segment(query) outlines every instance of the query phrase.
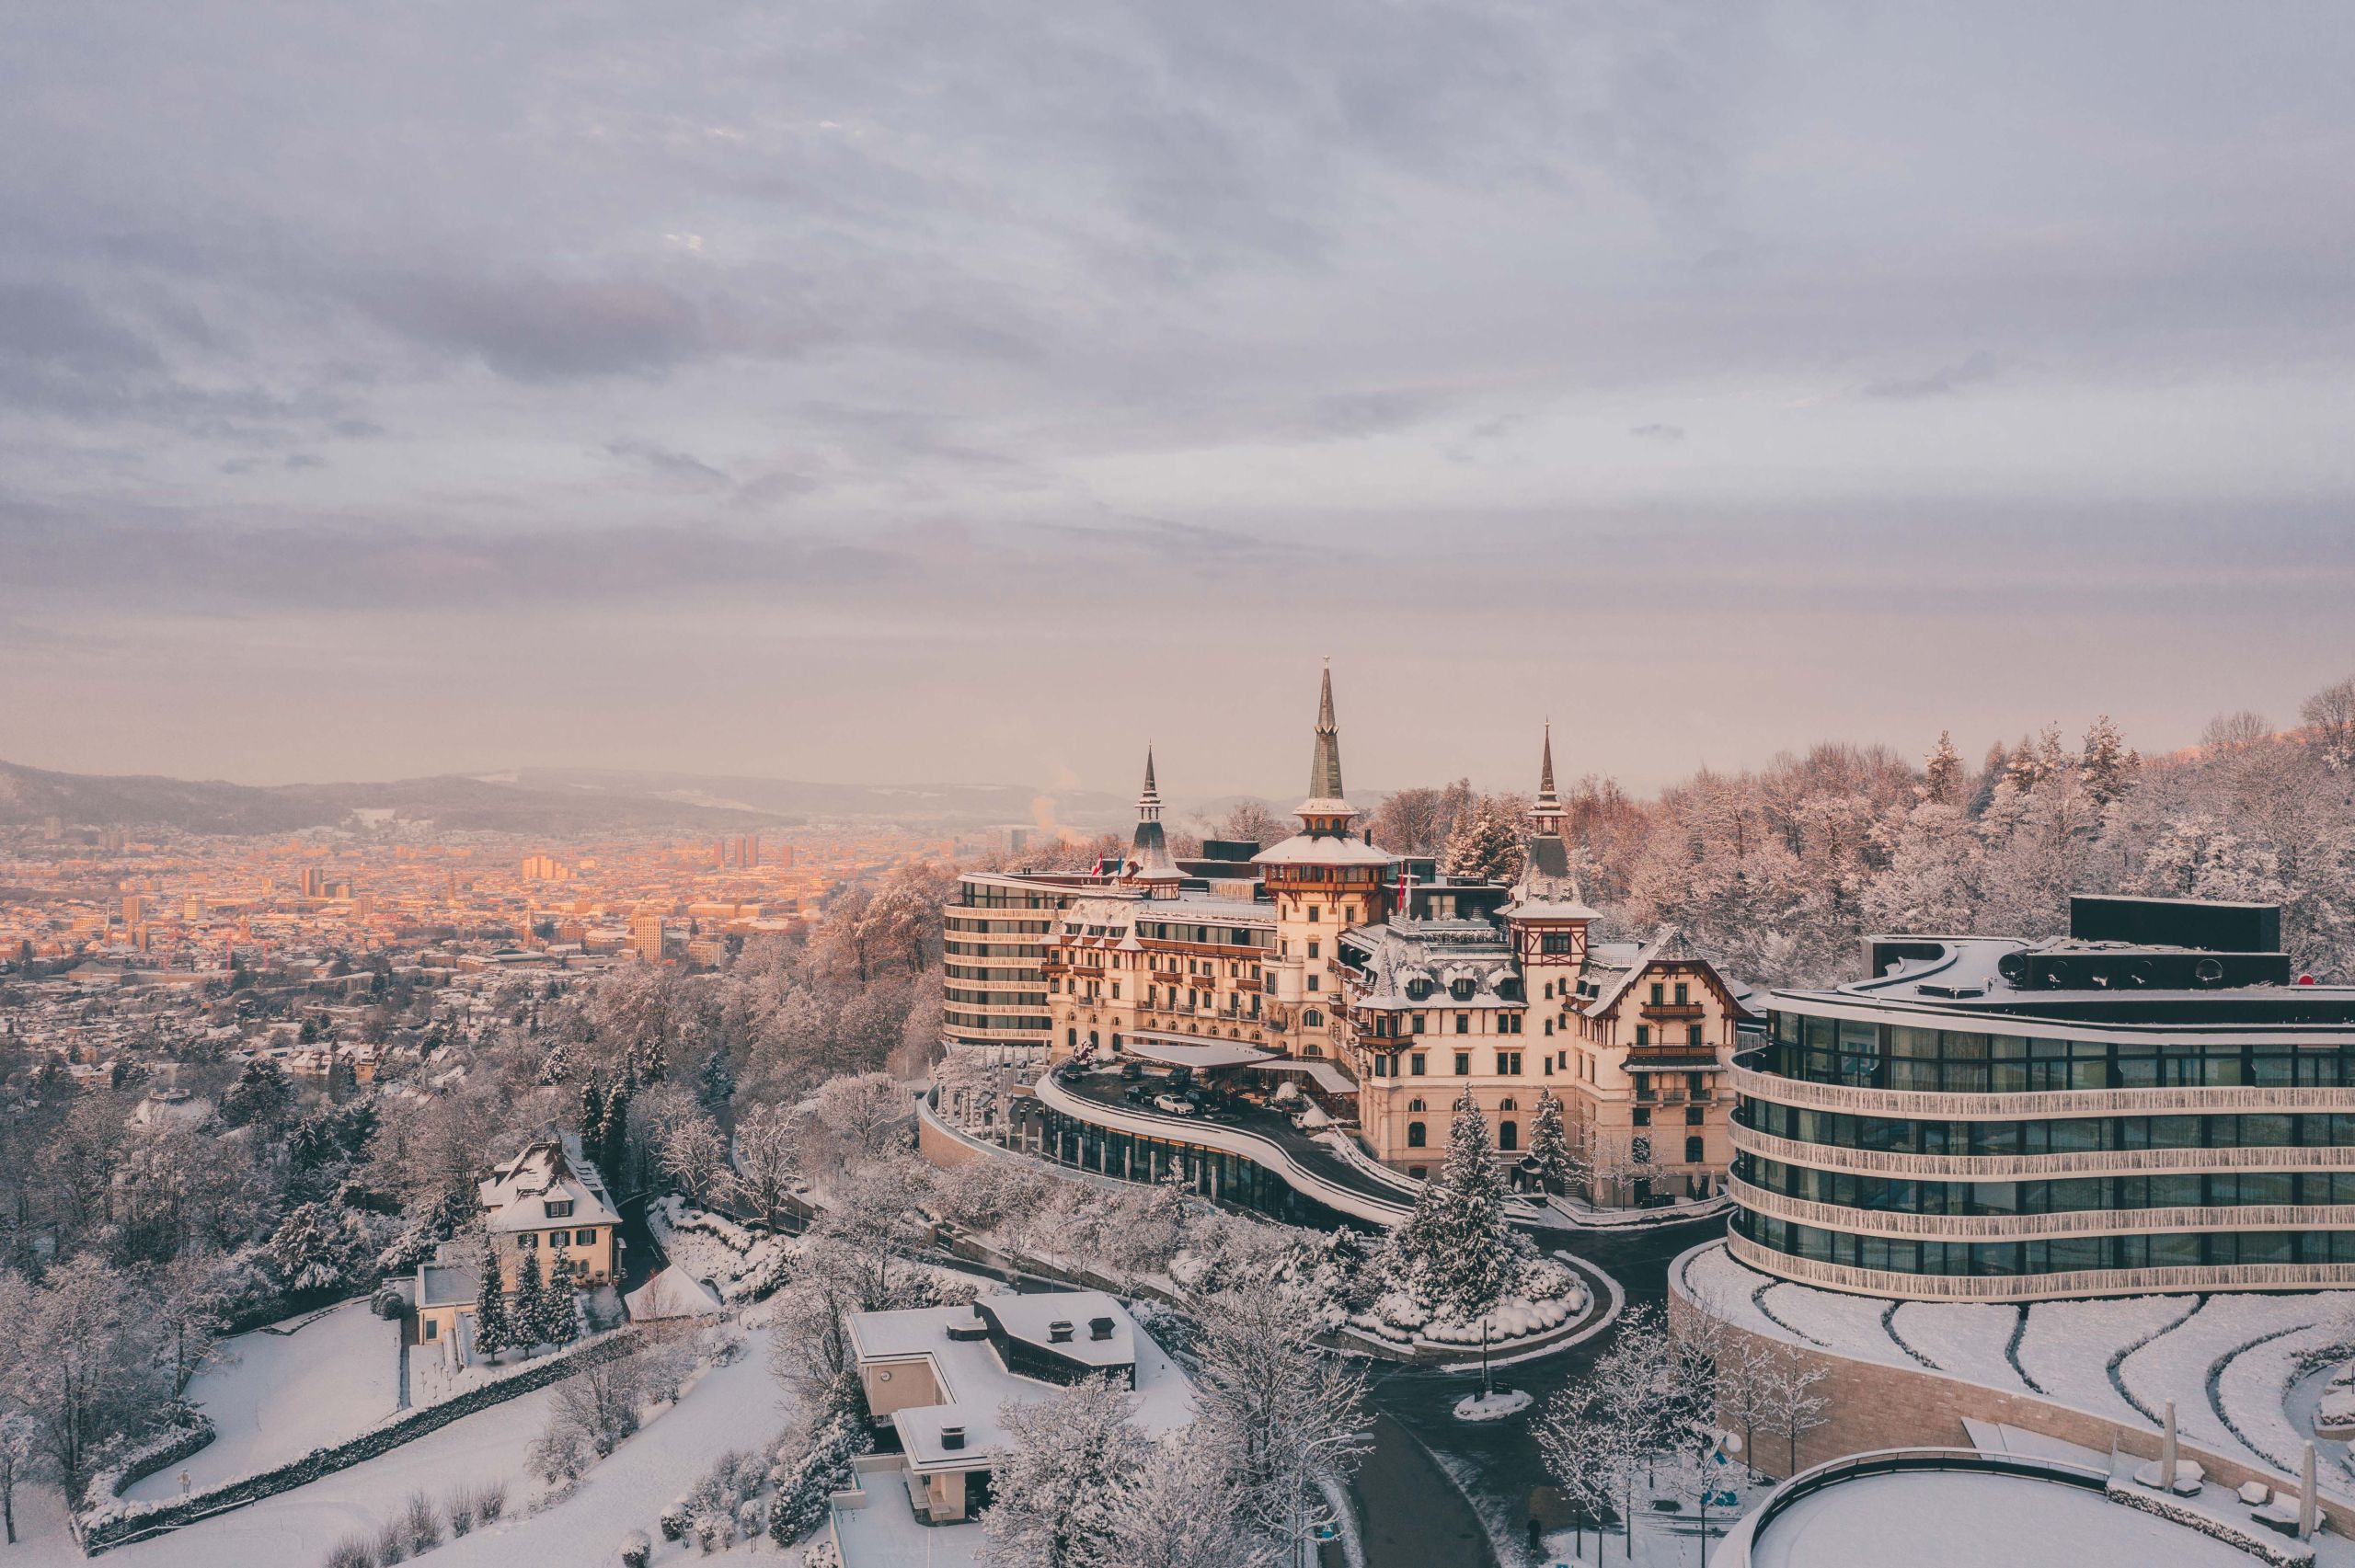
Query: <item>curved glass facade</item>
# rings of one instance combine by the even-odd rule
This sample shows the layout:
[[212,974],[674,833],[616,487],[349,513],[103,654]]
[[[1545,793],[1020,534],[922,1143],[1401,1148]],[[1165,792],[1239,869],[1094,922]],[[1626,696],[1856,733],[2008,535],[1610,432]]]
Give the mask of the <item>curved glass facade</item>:
[[[1864,998],[1827,993],[1825,1013],[1770,1008],[1770,1044],[1742,1061],[1748,1090],[1736,1104],[1735,1233],[1768,1255],[1794,1259],[1793,1276],[1821,1278],[1829,1266],[1886,1276],[1853,1287],[1905,1295],[1904,1276],[1922,1278],[1921,1295],[1954,1294],[1936,1282],[1973,1276],[1975,1299],[2048,1294],[2062,1275],[2078,1289],[2133,1288],[2200,1288],[2202,1274],[2257,1265],[2314,1269],[2315,1284],[2355,1260],[2354,1038],[2337,1029],[2325,1037],[2203,1038],[2215,1025],[2142,1040],[2088,1021],[2082,1038],[2041,1017],[2035,1035],[1925,1026],[1917,1009],[1902,1023],[1849,1017]],[[2262,1091],[2259,1110],[2182,1110],[2253,1097],[2230,1091]],[[1789,1101],[1849,1099],[1856,1110],[1784,1103],[1775,1080],[1787,1081]],[[1800,1084],[1868,1093],[1843,1097]]]

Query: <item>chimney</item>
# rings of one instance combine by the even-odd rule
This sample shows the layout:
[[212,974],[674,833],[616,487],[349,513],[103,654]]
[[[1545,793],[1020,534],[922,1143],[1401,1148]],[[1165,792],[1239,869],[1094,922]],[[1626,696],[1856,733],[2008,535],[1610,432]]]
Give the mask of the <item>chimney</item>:
[[1113,1338],[1115,1326],[1114,1322],[1111,1318],[1099,1316],[1091,1320],[1091,1339],[1095,1341],[1108,1341]]
[[941,1447],[947,1451],[958,1451],[965,1448],[965,1428],[960,1425],[943,1425],[940,1431]]
[[1049,1339],[1051,1343],[1067,1343],[1074,1339],[1074,1325],[1069,1320],[1057,1320],[1049,1324]]

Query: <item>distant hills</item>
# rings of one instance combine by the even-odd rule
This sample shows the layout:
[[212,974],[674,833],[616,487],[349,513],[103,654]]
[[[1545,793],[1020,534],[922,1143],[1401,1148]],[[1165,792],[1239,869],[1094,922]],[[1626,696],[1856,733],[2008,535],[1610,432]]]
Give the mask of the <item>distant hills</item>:
[[[440,829],[559,835],[631,830],[737,831],[813,823],[898,825],[922,831],[958,831],[1041,820],[1040,792],[1021,786],[939,784],[896,786],[816,784],[764,778],[597,770],[527,769],[481,775],[445,775],[384,782],[259,786],[148,775],[90,775],[51,771],[0,761],[0,825],[32,825],[55,816],[63,826],[160,827],[231,835],[270,834],[362,823],[381,812],[401,821],[430,821]],[[1052,796],[1043,815],[1061,825],[1092,831],[1128,821],[1131,803],[1104,792],[1069,791]]]

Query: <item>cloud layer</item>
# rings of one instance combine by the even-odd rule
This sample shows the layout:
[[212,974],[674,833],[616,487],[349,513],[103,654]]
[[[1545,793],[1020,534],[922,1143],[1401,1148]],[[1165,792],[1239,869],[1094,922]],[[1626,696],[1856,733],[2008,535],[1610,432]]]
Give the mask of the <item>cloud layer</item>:
[[[1201,788],[1275,787],[1296,772],[1284,671],[1328,651],[1386,699],[1374,783],[1467,771],[1508,783],[1537,712],[1577,726],[1588,762],[1644,781],[1836,732],[1901,741],[2115,709],[2167,744],[2218,705],[2288,706],[2355,658],[2346,627],[2355,376],[2355,31],[2336,6],[2276,7],[2261,27],[2200,5],[1971,7],[1393,5],[558,7],[229,6],[32,8],[1,58],[0,480],[0,729],[26,761],[274,778],[535,761],[669,763],[829,777],[1123,778],[1143,727],[1194,744]],[[371,724],[288,727],[361,693]]]

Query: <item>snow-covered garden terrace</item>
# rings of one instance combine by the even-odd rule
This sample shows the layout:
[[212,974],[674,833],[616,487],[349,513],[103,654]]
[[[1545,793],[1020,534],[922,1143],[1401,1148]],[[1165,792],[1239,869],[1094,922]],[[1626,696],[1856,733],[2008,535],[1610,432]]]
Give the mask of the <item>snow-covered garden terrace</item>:
[[2345,1442],[2316,1438],[2313,1416],[2321,1387],[2355,1352],[2355,1292],[2251,1292],[2009,1303],[1897,1302],[1819,1289],[1758,1273],[1714,1242],[1686,1253],[1671,1267],[1677,1294],[1750,1333],[1858,1362],[1934,1374],[2098,1417],[2131,1433],[2157,1433],[2167,1402],[2174,1402],[2181,1440],[2254,1471],[2289,1479],[2298,1475],[2305,1441],[2317,1439],[2321,1494],[2342,1508],[2355,1507],[2355,1463]]

